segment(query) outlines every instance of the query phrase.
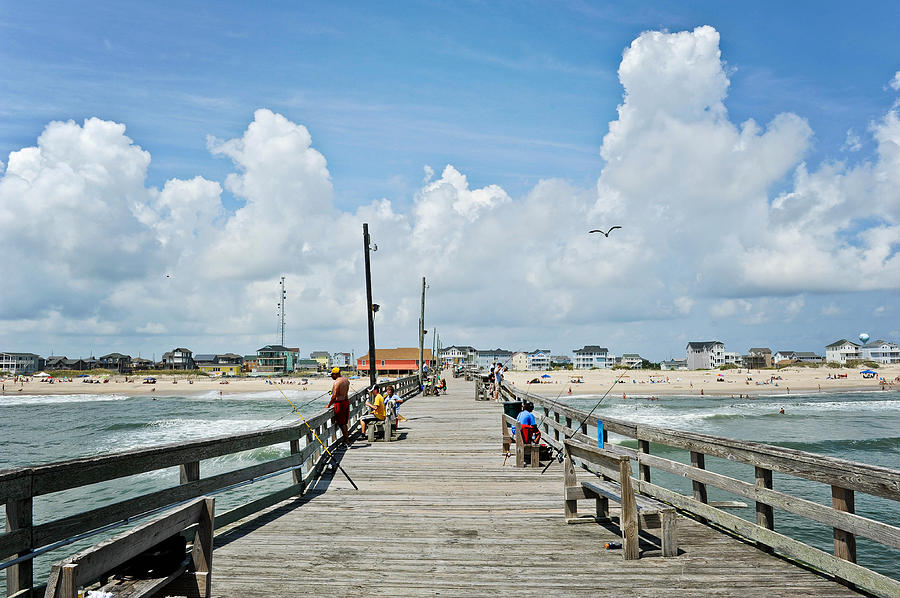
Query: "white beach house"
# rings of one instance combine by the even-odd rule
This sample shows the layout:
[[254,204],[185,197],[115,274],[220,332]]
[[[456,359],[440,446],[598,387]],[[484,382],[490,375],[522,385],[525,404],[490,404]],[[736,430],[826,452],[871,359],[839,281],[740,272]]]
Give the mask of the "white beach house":
[[826,346],[826,361],[844,364],[849,360],[856,360],[860,359],[860,345],[845,339],[842,339]]
[[705,341],[701,342],[688,342],[686,349],[686,357],[688,369],[712,369],[725,364],[725,348],[723,343],[718,341]]
[[615,356],[609,353],[607,348],[594,345],[587,345],[580,349],[573,350],[573,369],[611,368],[615,363]]
[[863,345],[859,350],[861,358],[884,364],[889,364],[900,363],[900,348],[897,343],[890,342],[882,340],[876,340]]

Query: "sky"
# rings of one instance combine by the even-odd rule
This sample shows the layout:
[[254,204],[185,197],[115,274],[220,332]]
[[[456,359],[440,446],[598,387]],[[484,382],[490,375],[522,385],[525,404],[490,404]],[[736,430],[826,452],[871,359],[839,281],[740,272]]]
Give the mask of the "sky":
[[[738,353],[757,346],[824,353],[825,344],[860,333],[900,342],[900,66],[900,3],[695,2],[684,8],[669,2],[267,2],[0,2],[0,350],[83,357],[115,351],[155,358],[178,345],[200,353],[249,352],[281,340],[277,310],[281,275],[287,288],[285,345],[363,355],[367,347],[362,225],[367,222],[377,250],[371,255],[377,347],[415,346],[422,276],[427,279],[426,326],[439,332],[442,344],[569,353],[590,343],[656,360],[683,357],[687,341],[719,340]],[[587,230],[621,225],[607,238]]]

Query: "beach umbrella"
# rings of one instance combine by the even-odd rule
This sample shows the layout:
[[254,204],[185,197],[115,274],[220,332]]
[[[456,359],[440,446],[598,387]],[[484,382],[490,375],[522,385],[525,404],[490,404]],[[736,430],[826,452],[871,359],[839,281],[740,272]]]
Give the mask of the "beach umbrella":
[[543,378],[550,378],[551,376],[547,374],[544,374],[540,377]]
[[867,370],[863,370],[859,373],[864,374],[877,374],[877,372],[870,369],[865,369]]

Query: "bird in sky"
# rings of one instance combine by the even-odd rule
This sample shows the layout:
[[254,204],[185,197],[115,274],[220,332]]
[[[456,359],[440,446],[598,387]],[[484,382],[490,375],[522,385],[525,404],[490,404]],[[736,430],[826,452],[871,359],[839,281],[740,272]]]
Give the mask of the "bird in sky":
[[623,227],[619,226],[612,226],[608,231],[604,231],[599,229],[591,230],[590,229],[589,233],[602,233],[607,239],[611,231],[616,229],[620,229]]

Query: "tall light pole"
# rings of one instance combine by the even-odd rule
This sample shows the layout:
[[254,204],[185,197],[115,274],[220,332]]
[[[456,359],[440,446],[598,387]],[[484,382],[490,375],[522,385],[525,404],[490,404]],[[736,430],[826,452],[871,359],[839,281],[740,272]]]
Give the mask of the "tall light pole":
[[365,276],[367,299],[367,303],[366,307],[368,324],[369,362],[370,386],[374,386],[377,382],[377,378],[375,366],[376,362],[374,331],[374,320],[370,265],[370,238],[367,223],[363,223],[363,233],[365,264]]
[[420,387],[422,387],[424,383],[423,377],[424,365],[424,336],[426,332],[424,325],[425,301],[425,291],[427,287],[425,278],[423,275],[422,280],[421,305],[421,313],[419,321],[419,328],[418,332],[419,340],[419,377]]
[[280,283],[280,300],[278,306],[279,310],[280,324],[281,346],[284,346],[285,326],[285,301],[286,297],[285,284],[285,277],[282,275]]

